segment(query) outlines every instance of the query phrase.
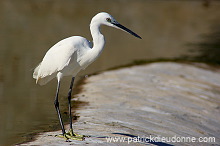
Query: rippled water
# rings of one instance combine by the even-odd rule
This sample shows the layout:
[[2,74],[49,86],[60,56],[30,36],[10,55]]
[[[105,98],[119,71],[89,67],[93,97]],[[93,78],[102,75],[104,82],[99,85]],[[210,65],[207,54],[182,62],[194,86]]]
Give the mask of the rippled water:
[[[180,56],[186,54],[191,54],[188,50],[187,44],[201,41],[201,35],[210,33],[211,27],[219,22],[219,15],[220,2],[214,1],[207,3],[203,1],[169,1],[157,0],[159,1],[142,0],[128,1],[120,0],[116,1],[86,0],[67,0],[63,1],[53,0],[39,1],[35,0],[29,1],[25,0],[15,1],[9,0],[0,2],[0,27],[1,31],[0,36],[0,132],[0,145],[7,145],[21,142],[26,139],[28,134],[53,129],[59,125],[53,103],[56,86],[56,79],[42,87],[35,84],[35,80],[32,77],[33,68],[39,63],[48,49],[57,42],[62,39],[74,35],[81,35],[91,40],[89,29],[89,24],[92,17],[97,13],[101,11],[105,11],[111,14],[122,24],[139,34],[144,39],[140,40],[128,34],[112,28],[102,27],[102,31],[106,38],[107,43],[104,51],[98,60],[79,75],[79,78],[83,78],[87,74],[130,63],[135,60],[142,59],[147,60],[161,58],[171,58]],[[66,96],[70,80],[67,76],[62,83],[61,87],[60,96],[62,111],[65,111],[67,103]]]

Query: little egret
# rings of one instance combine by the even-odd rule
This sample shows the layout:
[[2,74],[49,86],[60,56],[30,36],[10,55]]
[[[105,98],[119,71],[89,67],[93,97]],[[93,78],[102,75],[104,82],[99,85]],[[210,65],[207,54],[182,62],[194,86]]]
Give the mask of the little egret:
[[[83,140],[85,136],[78,135],[73,132],[72,124],[71,105],[71,97],[73,85],[75,77],[80,70],[84,69],[95,60],[101,53],[104,47],[105,41],[103,36],[100,31],[100,26],[105,25],[123,30],[135,36],[136,37],[142,39],[137,34],[125,27],[119,23],[109,14],[105,12],[101,12],[94,16],[91,21],[90,25],[90,29],[93,40],[93,44],[86,39],[80,36],[75,36],[69,37],[60,41],[49,49],[44,57],[42,61],[35,69],[33,74],[33,78],[36,79],[36,83],[41,84],[39,85],[44,85],[54,78],[56,77],[58,82],[57,87],[54,104],[57,112],[60,124],[62,129],[62,134],[59,136],[67,139],[65,140],[72,139],[79,140]],[[59,107],[58,97],[60,85],[60,82],[63,76],[69,76],[71,74],[72,78],[70,86],[68,93],[68,104],[69,110],[70,128],[69,133],[65,131]]]

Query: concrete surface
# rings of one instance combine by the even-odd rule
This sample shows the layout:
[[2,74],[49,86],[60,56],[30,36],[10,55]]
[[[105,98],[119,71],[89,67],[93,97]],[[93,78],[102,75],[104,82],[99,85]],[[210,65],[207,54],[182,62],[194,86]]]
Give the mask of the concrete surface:
[[[220,145],[220,71],[207,69],[193,65],[167,62],[168,63],[154,63],[141,66],[137,66],[104,72],[87,78],[86,83],[83,87],[83,90],[74,100],[89,102],[76,111],[79,118],[73,125],[76,133],[92,136],[82,141],[76,141],[66,142],[62,139],[53,136],[62,132],[60,131],[41,133],[37,136],[36,140],[23,145],[114,145],[126,145],[129,143],[133,145]],[[121,141],[113,142],[108,142],[108,137],[115,138],[119,137]],[[195,141],[197,142],[186,142],[188,140]],[[207,142],[198,142],[200,139]],[[163,141],[163,138],[169,141]],[[68,124],[66,128],[68,129]]]

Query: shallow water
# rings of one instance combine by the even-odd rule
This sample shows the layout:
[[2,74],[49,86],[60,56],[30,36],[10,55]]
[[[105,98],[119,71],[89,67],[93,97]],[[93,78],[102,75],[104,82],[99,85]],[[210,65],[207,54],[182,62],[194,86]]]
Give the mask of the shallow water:
[[[79,75],[78,79],[95,72],[130,63],[135,60],[141,59],[148,60],[160,58],[172,58],[187,54],[191,55],[194,52],[189,52],[189,47],[187,44],[196,43],[202,40],[201,36],[212,32],[212,26],[219,24],[219,14],[220,2],[214,1],[207,3],[203,1],[145,1],[141,0],[131,1],[122,1],[80,0],[72,1],[68,0],[62,1],[49,1],[40,2],[36,0],[30,1],[23,0],[19,1],[0,1],[0,26],[1,30],[0,37],[0,117],[0,145],[8,145],[21,142],[26,139],[28,134],[46,130],[54,129],[59,125],[53,103],[56,86],[56,79],[45,86],[38,86],[32,78],[33,69],[41,60],[48,49],[57,42],[62,39],[74,35],[81,35],[91,40],[89,29],[89,24],[91,19],[97,12],[104,11],[108,12],[114,16],[118,21],[138,34],[144,39],[140,40],[130,35],[115,29],[106,27],[102,27],[102,31],[105,36],[106,42],[105,49],[99,59],[95,62]],[[66,77],[61,84],[60,99],[62,111],[66,111],[67,105],[66,96],[68,89],[70,78]]]

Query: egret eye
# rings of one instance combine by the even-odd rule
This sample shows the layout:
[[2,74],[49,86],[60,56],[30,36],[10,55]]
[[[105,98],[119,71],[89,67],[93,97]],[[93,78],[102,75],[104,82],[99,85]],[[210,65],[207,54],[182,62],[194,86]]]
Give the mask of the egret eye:
[[110,22],[111,24],[111,19],[110,18],[106,18],[107,22]]

